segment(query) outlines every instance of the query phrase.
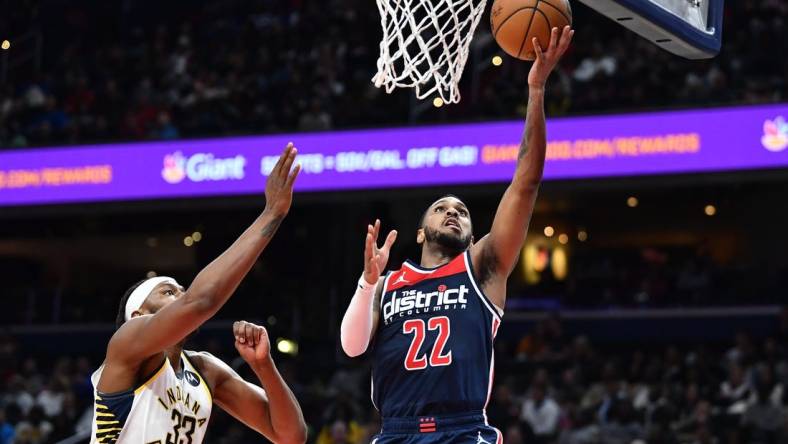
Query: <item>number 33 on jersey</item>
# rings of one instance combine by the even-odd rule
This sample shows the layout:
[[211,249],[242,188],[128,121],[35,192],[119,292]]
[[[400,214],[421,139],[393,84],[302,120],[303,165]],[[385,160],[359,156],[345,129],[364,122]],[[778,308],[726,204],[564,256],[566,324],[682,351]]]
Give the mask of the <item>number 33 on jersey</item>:
[[[95,413],[92,426],[91,444],[198,444],[203,442],[211,412],[213,403],[212,395],[204,379],[185,353],[182,353],[178,373],[167,358],[156,373],[147,378],[144,383],[135,389],[113,394],[102,393],[94,389],[95,403]],[[96,386],[103,371],[103,366],[92,375],[92,384]]]
[[373,344],[372,401],[384,417],[404,417],[446,414],[483,410],[488,402],[494,365],[493,341],[499,325],[501,313],[480,290],[473,275],[470,253],[466,252],[441,267],[428,270],[406,260],[400,270],[388,274],[385,279],[380,308],[381,317]]

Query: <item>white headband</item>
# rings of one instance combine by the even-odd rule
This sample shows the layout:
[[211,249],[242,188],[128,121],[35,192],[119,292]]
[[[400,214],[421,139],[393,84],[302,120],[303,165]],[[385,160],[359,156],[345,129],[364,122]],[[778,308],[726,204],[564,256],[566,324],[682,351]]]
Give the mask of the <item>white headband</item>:
[[128,298],[125,308],[125,320],[128,321],[132,316],[133,312],[139,310],[149,295],[155,287],[162,283],[169,283],[178,288],[179,284],[172,277],[161,276],[148,279],[137,287]]

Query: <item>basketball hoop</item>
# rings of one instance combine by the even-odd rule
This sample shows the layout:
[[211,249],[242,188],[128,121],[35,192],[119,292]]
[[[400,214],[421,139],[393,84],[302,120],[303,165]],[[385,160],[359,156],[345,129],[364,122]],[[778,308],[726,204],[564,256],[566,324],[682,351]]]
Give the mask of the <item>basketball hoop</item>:
[[384,87],[388,94],[396,88],[415,88],[417,99],[425,99],[437,93],[445,103],[458,103],[460,99],[458,86],[468,57],[470,44],[475,30],[484,11],[487,0],[376,0],[380,12],[383,33],[377,65],[378,71],[372,80],[377,88]]

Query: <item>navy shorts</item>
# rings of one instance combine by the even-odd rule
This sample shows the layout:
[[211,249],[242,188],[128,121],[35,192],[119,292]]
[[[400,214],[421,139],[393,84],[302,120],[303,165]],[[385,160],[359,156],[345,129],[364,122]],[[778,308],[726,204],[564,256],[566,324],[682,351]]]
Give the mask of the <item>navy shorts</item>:
[[502,444],[502,436],[499,430],[488,425],[483,412],[475,412],[466,414],[423,417],[401,418],[383,418],[381,432],[373,437],[372,444]]

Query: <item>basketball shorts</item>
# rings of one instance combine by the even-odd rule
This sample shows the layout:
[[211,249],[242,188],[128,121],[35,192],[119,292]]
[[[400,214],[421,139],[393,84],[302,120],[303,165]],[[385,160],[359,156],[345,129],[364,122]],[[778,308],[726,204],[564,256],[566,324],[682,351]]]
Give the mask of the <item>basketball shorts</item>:
[[502,436],[499,430],[488,425],[482,412],[474,412],[465,414],[422,417],[400,418],[383,418],[381,432],[373,437],[372,444],[502,444]]

